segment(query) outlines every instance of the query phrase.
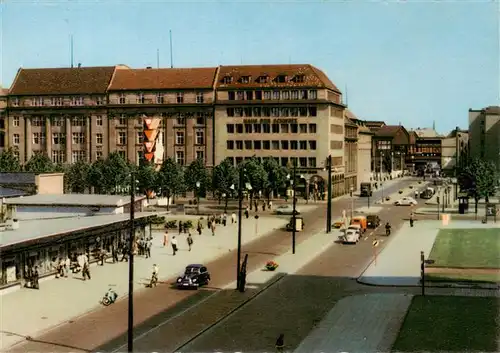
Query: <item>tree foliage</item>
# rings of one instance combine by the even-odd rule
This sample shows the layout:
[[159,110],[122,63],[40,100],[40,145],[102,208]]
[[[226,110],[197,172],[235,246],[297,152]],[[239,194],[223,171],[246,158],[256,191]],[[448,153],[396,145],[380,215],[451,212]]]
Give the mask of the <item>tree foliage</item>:
[[80,160],[70,165],[67,169],[64,176],[65,180],[66,187],[70,192],[79,193],[84,193],[88,189],[89,185],[89,173],[92,166],[87,163]]
[[[194,191],[198,193],[203,197],[210,188],[210,176],[206,167],[202,159],[196,159],[187,167],[184,178],[186,186],[188,191]],[[195,184],[200,183],[199,189]]]
[[26,172],[41,173],[50,173],[55,171],[55,167],[53,163],[47,155],[42,153],[34,153],[28,162],[25,164],[24,169]]
[[0,154],[0,171],[5,172],[20,172],[22,169],[21,165],[18,158],[17,157],[14,150],[12,148],[8,148],[10,149],[5,150],[1,153]]
[[479,159],[472,159],[467,164],[459,176],[459,183],[461,187],[461,190],[466,192],[477,200],[491,196],[495,193],[495,190],[499,183],[499,173],[494,163],[490,161],[486,161]]
[[103,175],[106,187],[106,193],[117,194],[124,191],[128,189],[130,182],[130,168],[128,162],[116,152],[112,152],[104,162],[104,166]]
[[136,170],[136,178],[138,181],[138,188],[140,192],[149,195],[149,192],[154,190],[158,187],[157,178],[157,173],[155,169],[153,164],[146,162],[148,161],[141,160],[140,164]]
[[225,197],[225,213],[227,210],[227,206],[228,200],[234,189],[230,188],[234,185],[237,188],[238,178],[238,172],[229,159],[225,159],[225,160],[215,167],[212,174],[212,189],[217,193],[219,197]]
[[183,167],[176,163],[172,158],[167,158],[163,163],[159,171],[158,176],[158,180],[157,184],[161,190],[161,194],[165,195],[169,198],[174,197],[181,193],[185,190],[184,175]]
[[288,172],[287,168],[282,166],[273,158],[266,158],[263,162],[263,167],[267,175],[267,182],[265,185],[265,189],[268,199],[270,198],[272,193],[277,193],[279,189],[283,187],[287,180],[287,176]]
[[252,196],[256,194],[260,191],[264,191],[268,182],[268,176],[266,171],[262,163],[257,158],[253,157],[245,161],[239,166],[244,169],[245,182],[249,182],[252,188],[250,193]]
[[105,178],[104,177],[105,163],[103,159],[98,159],[90,165],[87,175],[87,182],[89,186],[93,187],[93,192],[98,194],[102,193],[106,193],[109,188],[107,187]]

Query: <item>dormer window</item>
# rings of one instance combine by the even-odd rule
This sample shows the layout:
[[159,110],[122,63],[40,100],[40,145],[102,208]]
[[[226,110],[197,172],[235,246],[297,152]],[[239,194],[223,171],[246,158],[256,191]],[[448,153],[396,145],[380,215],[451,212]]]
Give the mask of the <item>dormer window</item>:
[[232,83],[232,77],[230,76],[225,76],[223,79],[223,83],[225,84],[229,84]]
[[268,81],[268,76],[266,75],[263,75],[259,76],[259,77],[257,81],[259,82],[257,83],[267,83]]
[[287,81],[287,76],[285,75],[278,75],[276,78],[276,82],[279,83],[286,83]]
[[248,84],[250,82],[251,78],[250,76],[243,76],[240,78],[240,82],[244,84]]
[[305,79],[305,75],[296,75],[294,79],[295,83],[304,83]]

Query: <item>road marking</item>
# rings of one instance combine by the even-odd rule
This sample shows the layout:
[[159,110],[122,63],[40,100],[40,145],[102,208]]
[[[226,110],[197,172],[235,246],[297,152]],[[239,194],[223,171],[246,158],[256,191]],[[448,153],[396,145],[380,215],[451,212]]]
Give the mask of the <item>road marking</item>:
[[373,246],[376,247],[379,245],[379,241],[378,240],[374,240],[372,243]]
[[369,237],[366,237],[362,240],[366,241],[368,238]]

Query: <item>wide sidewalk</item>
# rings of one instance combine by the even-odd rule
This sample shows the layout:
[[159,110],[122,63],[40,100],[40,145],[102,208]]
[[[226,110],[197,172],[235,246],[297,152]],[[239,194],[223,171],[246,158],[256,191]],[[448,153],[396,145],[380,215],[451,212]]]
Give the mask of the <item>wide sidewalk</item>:
[[[39,290],[23,289],[1,296],[0,349],[6,348],[22,340],[27,336],[32,336],[84,314],[100,306],[99,301],[110,286],[121,296],[127,295],[128,287],[128,262],[107,263],[103,266],[91,266],[91,280],[83,281],[80,273],[64,278],[41,281]],[[230,224],[226,227],[219,225],[216,229],[216,235],[212,236],[206,226],[201,236],[193,232],[194,245],[189,253],[185,234],[178,235],[176,230],[169,231],[171,239],[174,234],[178,240],[179,252],[173,257],[170,245],[163,247],[163,231],[153,231],[153,245],[151,258],[147,259],[142,256],[135,256],[135,291],[144,289],[150,278],[152,266],[156,263],[159,267],[159,281],[172,278],[181,273],[188,263],[207,263],[235,249],[237,245],[237,224]],[[248,243],[286,224],[289,219],[262,215],[258,220],[252,217],[243,220],[242,244]],[[192,215],[181,218],[193,219]],[[171,218],[180,219],[180,216]]]
[[428,257],[432,249],[436,237],[440,229],[451,229],[456,228],[460,229],[477,228],[500,228],[500,223],[495,224],[493,223],[483,224],[479,222],[464,221],[451,219],[448,225],[443,225],[442,221],[420,220],[418,218],[412,228],[407,221],[398,232],[391,236],[390,240],[386,246],[377,256],[377,260],[373,262],[369,266],[358,280],[359,283],[374,285],[405,286],[418,286],[420,282],[420,251],[424,251],[425,256]]

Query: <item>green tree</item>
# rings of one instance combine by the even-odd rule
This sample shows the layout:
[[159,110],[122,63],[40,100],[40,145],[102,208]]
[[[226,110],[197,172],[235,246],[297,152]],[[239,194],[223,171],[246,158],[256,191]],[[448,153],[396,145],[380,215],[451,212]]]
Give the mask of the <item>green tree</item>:
[[87,184],[94,189],[93,192],[97,194],[107,193],[105,178],[104,180],[105,161],[101,159],[98,159],[91,164],[88,171],[86,181]]
[[80,160],[68,166],[65,176],[66,189],[71,192],[78,193],[84,193],[89,187],[89,172],[92,166],[84,161]]
[[266,195],[269,201],[272,193],[277,194],[282,187],[286,184],[288,171],[285,167],[281,166],[274,158],[266,158],[263,162],[263,167],[267,174],[267,182],[265,186]]
[[252,188],[249,193],[250,195],[250,209],[252,209],[253,200],[258,193],[264,191],[268,182],[268,177],[267,173],[262,164],[257,158],[253,157],[245,161],[238,167],[245,169],[243,174],[245,178],[245,183],[249,182]]
[[[210,176],[207,169],[204,164],[203,159],[197,159],[190,164],[186,169],[185,176],[185,181],[187,190],[196,192],[200,196],[206,196],[206,192],[210,187]],[[197,187],[197,183],[199,183],[200,187]]]
[[53,163],[47,155],[43,153],[34,153],[28,162],[25,164],[24,169],[26,172],[41,173],[50,173],[55,171],[55,167]]
[[161,195],[165,195],[170,200],[171,197],[175,197],[179,194],[185,191],[184,174],[183,167],[176,163],[172,158],[167,158],[163,163],[158,173],[157,182],[158,187]]
[[5,150],[1,153],[0,154],[0,171],[5,172],[20,172],[22,169],[21,165],[18,158],[15,153],[15,152],[12,148],[8,148],[10,149]]
[[109,154],[107,159],[104,162],[104,167],[103,174],[107,193],[116,194],[123,192],[129,188],[130,180],[129,174],[131,170],[127,161],[121,156],[116,152],[112,152],[114,153]]
[[148,199],[151,191],[155,190],[157,185],[157,172],[153,164],[148,162],[144,160],[141,160],[139,165],[136,170],[136,174],[138,182],[138,187],[140,192],[144,193]]
[[227,212],[228,202],[230,195],[233,191],[231,188],[232,185],[238,186],[238,174],[237,170],[229,159],[225,159],[225,160],[215,167],[212,174],[212,189],[218,194],[219,200],[224,194],[225,204],[224,212]]
[[477,213],[478,204],[479,200],[483,198],[489,201],[488,198],[494,194],[499,183],[499,173],[494,163],[490,161],[486,161],[479,159],[472,159],[467,164],[459,176],[459,183],[462,191],[464,191],[474,198],[475,202],[475,212]]

